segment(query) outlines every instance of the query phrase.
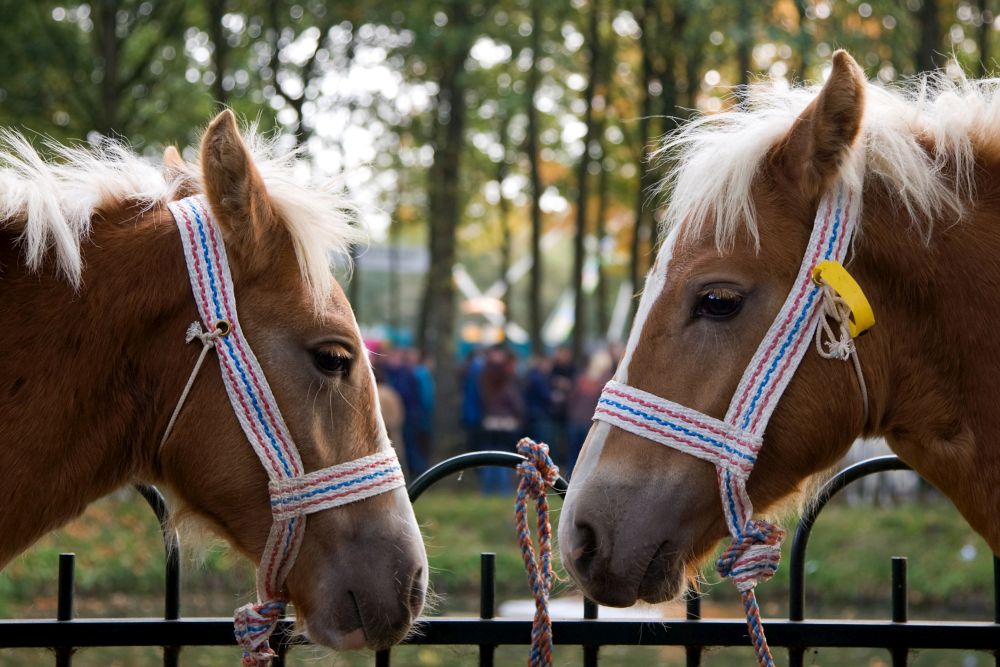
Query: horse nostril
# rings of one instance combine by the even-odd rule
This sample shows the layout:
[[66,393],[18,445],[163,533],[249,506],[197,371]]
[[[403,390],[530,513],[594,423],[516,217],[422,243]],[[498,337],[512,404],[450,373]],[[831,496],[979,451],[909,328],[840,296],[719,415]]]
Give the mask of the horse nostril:
[[597,536],[595,531],[589,523],[581,522],[575,523],[576,533],[575,543],[569,555],[573,565],[579,574],[585,576],[592,567],[597,553]]
[[422,610],[425,597],[425,592],[423,572],[423,568],[421,565],[415,572],[411,580],[407,597],[408,608],[413,617],[417,617]]

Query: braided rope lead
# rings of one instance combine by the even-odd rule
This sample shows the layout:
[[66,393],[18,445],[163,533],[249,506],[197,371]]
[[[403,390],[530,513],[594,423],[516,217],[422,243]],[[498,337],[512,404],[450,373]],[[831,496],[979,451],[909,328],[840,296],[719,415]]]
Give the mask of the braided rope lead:
[[764,633],[759,607],[753,589],[740,592],[743,603],[750,636],[759,667],[774,667],[774,661]]
[[[549,508],[546,496],[546,487],[552,485],[558,477],[558,469],[550,457],[548,445],[541,443],[536,443],[529,438],[522,438],[517,445],[516,452],[527,459],[518,465],[519,480],[515,504],[515,515],[520,546],[536,608],[532,626],[529,667],[550,667],[552,663],[552,630],[548,607],[548,598],[552,588],[553,578],[551,559],[551,526],[548,513]],[[529,496],[535,500],[537,518],[538,548],[537,558],[528,524],[527,511]]]
[[741,534],[741,539],[734,539],[718,560],[716,566],[720,575],[732,579],[741,594],[751,641],[760,667],[774,667],[774,661],[764,633],[760,611],[753,589],[759,582],[769,580],[777,569],[780,558],[780,543],[785,534],[782,529],[763,520],[748,521]]

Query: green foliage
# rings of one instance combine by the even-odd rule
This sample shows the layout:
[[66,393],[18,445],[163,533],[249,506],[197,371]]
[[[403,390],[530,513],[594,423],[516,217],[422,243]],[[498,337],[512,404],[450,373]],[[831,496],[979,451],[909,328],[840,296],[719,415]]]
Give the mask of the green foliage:
[[[594,212],[603,196],[604,299],[611,298],[631,263],[649,261],[648,230],[634,230],[637,211],[660,203],[639,190],[640,148],[697,110],[713,111],[731,103],[732,85],[744,79],[743,62],[753,76],[819,80],[834,48],[847,47],[872,76],[888,82],[915,72],[920,56],[985,75],[993,61],[992,16],[987,4],[958,0],[785,1],[746,4],[729,0],[571,0],[549,3],[539,0],[356,0],[332,3],[315,0],[204,0],[68,2],[0,0],[0,123],[66,139],[96,139],[96,133],[120,135],[143,151],[157,151],[166,143],[190,144],[219,105],[229,105],[266,129],[276,129],[314,155],[319,174],[344,174],[380,239],[392,220],[394,238],[416,243],[443,235],[457,238],[457,253],[481,285],[492,283],[500,271],[496,250],[509,231],[514,261],[528,252],[530,197],[527,178],[526,115],[532,102],[537,109],[545,230],[569,230],[577,205],[591,205],[590,234],[597,233]],[[582,96],[586,86],[586,20],[595,10],[601,18],[602,59],[594,99],[596,139],[589,148],[591,179],[604,172],[587,202],[578,202],[574,167],[583,153]],[[512,315],[523,324],[529,300],[540,299],[545,313],[574,280],[560,244],[542,259],[552,265],[539,295],[515,285]],[[444,186],[434,170],[444,160],[460,164],[454,187],[454,223],[429,234],[442,209],[431,194]],[[419,298],[401,302],[405,313],[387,313],[385,300],[373,299],[361,309],[363,323],[398,321],[413,327],[420,311]],[[541,80],[535,100],[527,100],[526,85],[533,32],[538,37]],[[457,147],[446,148],[445,130],[459,114],[465,122]],[[929,15],[937,18],[928,42],[920,39]],[[644,89],[653,97],[648,119],[642,122]],[[456,85],[462,100],[452,105],[448,95]],[[530,20],[533,5],[541,13],[538,28]],[[641,237],[633,256],[632,233]],[[499,206],[498,190],[511,207]],[[439,289],[452,289],[440,275]],[[423,324],[444,326],[448,318]],[[644,57],[652,69],[643,75]]]
[[191,129],[203,123],[211,108],[203,93],[190,87],[185,80],[188,59],[185,52],[184,27],[189,23],[193,3],[126,0],[91,3],[65,3],[46,1],[23,3],[3,0],[0,7],[4,19],[0,44],[0,61],[5,64],[0,86],[0,122],[7,125],[20,125],[58,138],[83,139],[93,132],[124,137],[136,145],[189,139]]

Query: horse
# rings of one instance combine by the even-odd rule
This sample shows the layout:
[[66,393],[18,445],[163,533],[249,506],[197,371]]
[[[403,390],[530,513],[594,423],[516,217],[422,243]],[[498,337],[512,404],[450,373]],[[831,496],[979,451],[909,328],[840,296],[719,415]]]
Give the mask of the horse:
[[[758,520],[735,526],[723,495],[734,488],[756,509],[772,515],[807,493],[859,436],[885,438],[895,453],[947,496],[995,553],[1000,553],[1000,414],[992,402],[1000,387],[1000,302],[994,297],[1000,285],[1000,84],[931,74],[911,84],[885,88],[870,82],[847,52],[838,51],[821,87],[757,85],[729,110],[695,119],[666,138],[659,156],[667,160],[664,240],[646,279],[623,358],[595,416],[565,500],[558,533],[562,562],[586,595],[605,605],[628,606],[639,600],[658,602],[677,597],[698,573],[700,564],[727,532],[748,534],[768,572],[754,572],[747,588],[778,565],[773,550],[781,532]],[[852,215],[858,233],[842,247],[844,270],[872,310],[878,323],[857,339],[835,290],[836,309],[811,318],[797,366],[763,420],[765,431],[750,434],[728,417],[753,363],[773,352],[763,345],[804,269],[824,303],[829,285],[805,255],[821,219],[847,223]],[[723,478],[740,480],[715,454],[693,455],[684,450],[656,443],[623,421],[630,415],[612,404],[611,391],[628,397],[617,401],[627,407],[643,402],[672,430],[686,419],[706,442],[718,428],[726,450],[751,462],[743,487],[720,488]],[[837,339],[811,341],[826,325]],[[732,443],[745,436],[746,449]]]
[[[232,112],[225,110],[203,132],[198,159],[186,162],[172,146],[157,166],[116,141],[90,147],[47,144],[45,157],[21,134],[5,129],[0,136],[0,453],[0,569],[42,535],[79,515],[91,502],[129,483],[153,483],[168,491],[174,517],[192,517],[207,524],[248,559],[261,564],[291,483],[305,483],[319,469],[343,476],[346,463],[364,456],[396,461],[380,414],[373,373],[353,311],[330,270],[331,254],[343,254],[362,238],[351,203],[333,188],[302,184],[303,160],[249,129],[242,134]],[[396,463],[388,463],[395,483],[385,493],[311,515],[298,521],[297,550],[281,566],[280,603],[263,611],[272,630],[286,599],[294,604],[300,627],[312,641],[337,649],[385,648],[403,639],[423,607],[428,571],[422,539]],[[294,443],[304,477],[275,482],[246,438],[250,428],[223,383],[223,350],[239,334],[249,344],[237,353],[257,357],[263,377],[243,362],[262,398],[252,397],[254,411],[280,412],[272,422],[288,433],[266,434]],[[218,322],[212,334],[196,330],[202,318],[192,292],[179,225],[190,214],[202,223],[199,234],[219,232],[222,247],[218,272],[231,274],[233,319]],[[185,330],[190,322],[204,352],[214,344],[218,354],[204,357],[205,371],[191,371],[200,346],[185,345]]]

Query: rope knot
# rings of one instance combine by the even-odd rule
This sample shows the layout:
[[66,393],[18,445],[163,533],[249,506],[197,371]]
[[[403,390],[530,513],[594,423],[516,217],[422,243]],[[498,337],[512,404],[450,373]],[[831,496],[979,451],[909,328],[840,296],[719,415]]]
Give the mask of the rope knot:
[[845,361],[849,359],[854,352],[855,348],[853,340],[837,339],[839,340],[824,341],[826,348],[826,357]]
[[[515,506],[515,515],[520,546],[536,608],[532,626],[529,662],[530,667],[549,667],[552,663],[552,632],[547,599],[554,583],[551,562],[551,526],[548,513],[549,508],[546,495],[546,487],[552,485],[558,477],[558,468],[550,458],[548,446],[544,443],[536,443],[529,438],[523,438],[517,443],[516,451],[526,459],[517,466],[519,477]],[[527,518],[527,508],[529,495],[534,499],[537,513],[538,557],[535,552]]]
[[[217,325],[212,331],[205,331],[200,322],[196,321],[191,323],[186,331],[185,343],[189,344],[196,339],[200,340],[205,347],[213,346],[216,339],[227,334],[228,330],[221,325]],[[224,326],[228,327],[228,323]]]
[[516,452],[527,459],[518,465],[518,470],[522,478],[529,477],[532,483],[532,492],[537,494],[538,490],[544,494],[545,487],[553,484],[558,477],[559,471],[549,455],[549,446],[544,443],[537,443],[529,438],[523,438],[517,443]]
[[285,601],[273,600],[245,605],[237,609],[234,614],[235,634],[237,642],[243,650],[242,667],[267,667],[276,653],[269,647],[268,640],[285,612]]
[[759,582],[769,580],[778,568],[780,557],[780,545],[785,533],[782,529],[764,520],[755,520],[748,522],[742,533],[742,537],[732,541],[717,562],[716,569],[723,578],[731,578],[738,589],[742,592],[752,590]]
[[[851,313],[850,307],[829,284],[823,283],[821,287],[822,291],[822,302],[820,310],[820,323],[817,329],[816,342],[817,351],[825,358],[833,358],[846,361],[854,351],[853,340],[850,331],[849,324]],[[835,323],[836,329],[829,324],[830,319]]]
[[[822,292],[822,300],[819,323],[815,336],[815,348],[820,356],[827,359],[852,360],[859,387],[864,411],[864,421],[868,422],[869,410],[867,388],[854,340],[851,334],[850,327],[851,308],[830,285],[824,282],[821,286]],[[838,326],[836,332],[830,324],[830,319]]]

